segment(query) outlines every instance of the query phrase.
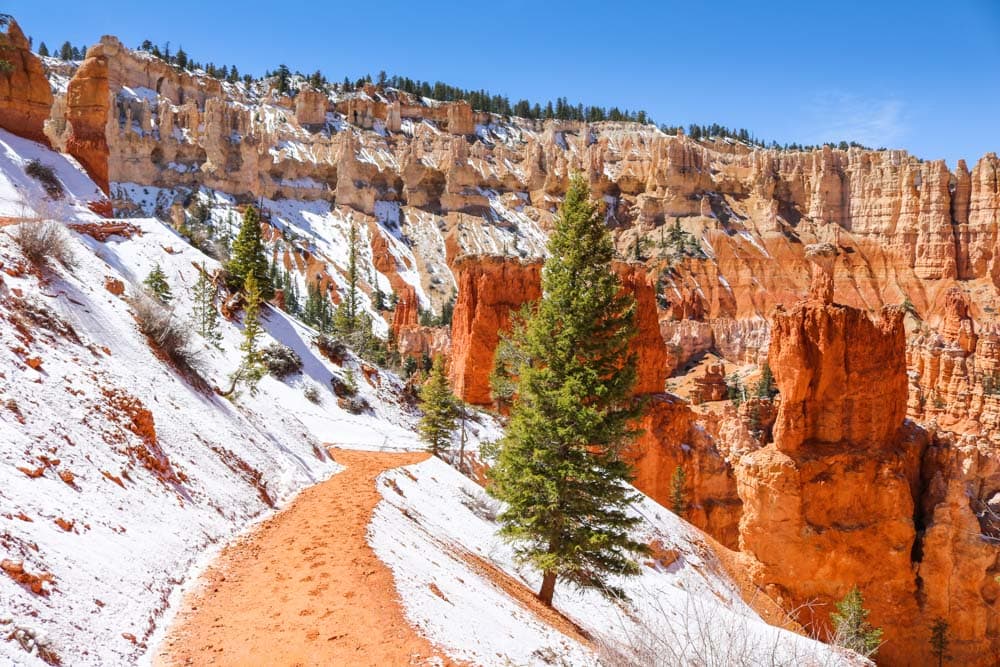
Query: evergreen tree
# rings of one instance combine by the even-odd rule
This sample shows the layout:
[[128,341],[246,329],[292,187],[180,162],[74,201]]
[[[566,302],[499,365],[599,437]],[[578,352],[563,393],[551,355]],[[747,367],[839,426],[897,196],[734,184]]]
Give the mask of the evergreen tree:
[[450,389],[445,373],[443,356],[439,355],[434,360],[429,378],[423,385],[420,392],[421,406],[424,414],[419,423],[419,433],[427,446],[427,450],[439,458],[450,444],[456,423],[456,400]]
[[307,287],[307,297],[302,312],[303,321],[323,333],[330,333],[332,329],[332,319],[330,307],[330,302],[318,280]]
[[456,298],[454,291],[447,301],[443,304],[441,314],[439,320],[439,324],[442,326],[450,326],[452,322]]
[[260,311],[262,303],[262,295],[258,287],[256,277],[251,273],[247,275],[244,287],[245,306],[243,321],[244,328],[242,341],[240,345],[242,356],[241,364],[233,376],[233,387],[240,383],[246,384],[252,396],[256,394],[259,381],[265,375],[267,371],[264,361],[264,356],[260,348],[259,340],[263,333],[263,329],[260,323]]
[[72,60],[73,56],[73,48],[71,44],[67,41],[62,44],[59,53],[59,58],[63,60]]
[[686,474],[684,470],[681,466],[677,466],[671,478],[671,502],[674,513],[682,517],[685,515],[687,508],[685,497],[685,492]]
[[866,657],[871,657],[876,653],[880,645],[883,632],[881,628],[874,628],[866,621],[870,611],[865,609],[863,597],[856,585],[843,599],[836,603],[837,612],[831,615],[831,619],[834,625],[836,644],[854,651]]
[[948,654],[948,647],[950,643],[949,632],[949,625],[944,619],[939,617],[935,621],[931,627],[931,635],[929,641],[931,645],[933,655],[937,657],[938,667],[942,667],[944,661],[950,657]]
[[197,332],[208,341],[214,343],[221,340],[221,334],[218,329],[218,313],[215,306],[216,286],[209,277],[206,267],[203,263],[199,268],[199,277],[192,289],[193,304],[192,315],[194,325]]
[[356,226],[353,222],[350,227],[348,239],[348,262],[347,289],[343,299],[337,308],[334,318],[334,329],[344,337],[353,338],[359,331],[358,302],[358,268],[357,264],[358,238]]
[[49,50],[47,46],[44,42],[41,42],[38,51],[38,55],[45,57],[51,56]]
[[174,298],[165,274],[159,264],[156,264],[143,282],[143,284],[148,291],[162,303],[168,303]]
[[261,232],[261,227],[258,212],[253,206],[248,206],[244,214],[242,223],[237,236],[232,242],[232,258],[227,265],[227,269],[233,277],[236,289],[245,289],[244,284],[249,275],[253,275],[262,299],[269,300],[273,297],[273,286],[270,281],[270,268],[265,252]]
[[773,374],[768,363],[764,363],[756,388],[756,395],[758,398],[771,399],[778,393],[776,388]]
[[288,94],[290,91],[290,79],[291,73],[289,69],[285,64],[281,64],[276,72],[277,80],[277,89],[280,94]]
[[625,511],[638,497],[626,486],[632,473],[619,454],[634,432],[629,424],[641,413],[641,406],[629,397],[636,378],[636,357],[629,347],[635,333],[635,304],[610,266],[615,254],[613,243],[582,175],[573,178],[548,245],[550,256],[543,269],[542,298],[512,342],[523,361],[516,367],[517,388],[507,432],[497,446],[496,464],[490,471],[490,493],[508,504],[500,516],[501,534],[513,543],[519,560],[537,567],[544,575],[538,598],[550,606],[557,578],[614,595],[622,593],[608,582],[607,575],[635,575],[639,570],[632,554],[645,553],[647,546],[630,538],[629,531],[639,521]]

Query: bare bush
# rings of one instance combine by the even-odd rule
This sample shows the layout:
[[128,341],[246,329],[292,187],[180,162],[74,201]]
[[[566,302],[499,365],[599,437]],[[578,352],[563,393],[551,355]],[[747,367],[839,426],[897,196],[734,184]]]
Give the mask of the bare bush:
[[873,664],[856,653],[834,646],[824,645],[814,636],[812,640],[792,632],[767,625],[751,611],[735,609],[721,610],[717,599],[708,601],[686,594],[681,605],[673,604],[667,596],[643,590],[636,601],[644,608],[640,611],[622,600],[618,632],[605,634],[598,643],[599,660],[607,667],[666,667],[694,665],[701,667],[843,667]]
[[502,507],[500,502],[482,493],[474,493],[469,491],[463,487],[461,490],[462,496],[459,500],[463,505],[477,516],[483,520],[495,523]]
[[75,264],[75,259],[71,248],[69,236],[61,224],[51,221],[42,221],[38,222],[25,222],[18,225],[10,232],[12,239],[17,243],[25,257],[36,267],[43,267],[54,261],[67,268],[73,268]]
[[370,406],[368,402],[365,398],[358,396],[353,396],[349,397],[342,397],[337,399],[338,405],[339,407],[352,414],[360,414],[370,410]]
[[317,385],[311,382],[307,382],[303,384],[302,390],[304,397],[313,404],[321,404],[321,396],[320,391]]
[[41,183],[49,197],[53,199],[61,199],[64,195],[64,189],[53,168],[40,162],[36,159],[30,161],[25,168],[25,173]]
[[173,362],[178,369],[196,377],[200,377],[201,361],[199,351],[193,346],[189,327],[173,316],[173,312],[141,289],[133,289],[133,295],[129,300],[140,330],[149,340],[152,346]]
[[265,365],[269,373],[273,376],[279,379],[283,379],[289,375],[300,372],[303,366],[302,359],[295,351],[288,347],[274,342],[262,351]]

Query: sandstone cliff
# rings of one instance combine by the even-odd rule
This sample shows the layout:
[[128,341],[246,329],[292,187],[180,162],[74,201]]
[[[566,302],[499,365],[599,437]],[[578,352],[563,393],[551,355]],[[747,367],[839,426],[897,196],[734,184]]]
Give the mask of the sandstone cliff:
[[46,143],[43,128],[53,102],[53,96],[41,62],[30,50],[27,39],[16,22],[10,19],[7,29],[5,41],[0,41],[0,60],[5,60],[11,64],[11,70],[0,73],[0,126],[18,135]]
[[[464,400],[475,405],[491,404],[489,380],[500,332],[508,330],[512,313],[541,296],[541,262],[525,262],[499,257],[467,257],[458,260],[453,267],[459,285],[452,326],[452,346],[451,381],[456,394]],[[637,379],[633,391],[636,395],[663,392],[667,368],[667,353],[659,330],[654,285],[641,267],[624,263],[615,263],[615,270],[620,276],[623,288],[635,297],[637,334],[634,343],[637,355]]]

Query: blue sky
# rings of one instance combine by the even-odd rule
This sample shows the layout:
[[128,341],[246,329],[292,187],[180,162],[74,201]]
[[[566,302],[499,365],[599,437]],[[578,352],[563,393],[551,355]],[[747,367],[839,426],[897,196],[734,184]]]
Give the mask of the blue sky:
[[597,2],[469,2],[453,3],[383,0],[350,3],[285,1],[228,3],[180,0],[158,3],[103,0],[98,3],[16,0],[0,10],[13,14],[35,42],[93,44],[103,34],[115,34],[131,47],[146,39],[183,47],[196,61],[234,64],[257,75],[282,63],[308,73],[319,68],[333,81],[383,70],[417,79],[436,80],[541,101],[565,95],[571,102],[647,110],[659,124],[713,123],[746,128],[763,139],[804,143],[856,140],[869,145],[906,148],[922,158],[973,161],[987,151],[1000,151],[1000,0],[786,2],[782,0],[601,3]]

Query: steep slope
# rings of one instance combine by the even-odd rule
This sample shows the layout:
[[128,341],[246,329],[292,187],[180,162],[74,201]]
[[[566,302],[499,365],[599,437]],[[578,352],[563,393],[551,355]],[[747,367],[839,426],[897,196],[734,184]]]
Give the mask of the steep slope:
[[[105,242],[69,231],[74,267],[33,270],[10,237],[11,225],[0,233],[0,318],[0,460],[0,542],[3,548],[0,598],[4,599],[3,632],[0,655],[22,662],[42,648],[69,665],[131,664],[143,653],[172,592],[199,554],[301,489],[338,470],[320,444],[416,446],[416,436],[406,427],[414,418],[395,404],[399,380],[376,374],[368,381],[357,360],[350,357],[340,369],[314,351],[309,330],[278,312],[268,311],[267,336],[296,350],[304,360],[303,372],[281,381],[266,377],[257,396],[243,395],[231,402],[196,386],[156,355],[138,328],[124,298],[157,262],[162,265],[175,292],[174,316],[187,319],[191,305],[187,291],[197,275],[193,262],[213,263],[157,221],[135,219],[132,237],[112,236]],[[53,210],[62,220],[94,230],[107,222],[86,209],[95,185],[64,157],[0,130],[3,159],[0,170],[0,216]],[[239,325],[223,322],[219,348],[199,342],[201,373],[209,385],[227,385],[226,377],[238,364]],[[353,367],[362,397],[373,407],[357,416],[339,409],[329,383]],[[48,202],[22,168],[32,158],[53,167],[67,194],[60,201]],[[315,385],[318,405],[303,397],[303,386]]]
[[482,665],[703,664],[844,665],[865,663],[853,654],[845,654],[796,634],[767,625],[743,600],[704,535],[647,498],[632,510],[643,520],[635,535],[652,546],[652,556],[644,561],[640,576],[620,581],[629,599],[611,602],[596,592],[557,586],[554,614],[540,607],[533,595],[523,595],[525,586],[538,589],[540,574],[514,564],[512,547],[496,537],[498,505],[482,489],[436,458],[382,474],[378,487],[383,497],[370,527],[370,540],[376,553],[391,566],[408,618],[432,640],[463,660]]

